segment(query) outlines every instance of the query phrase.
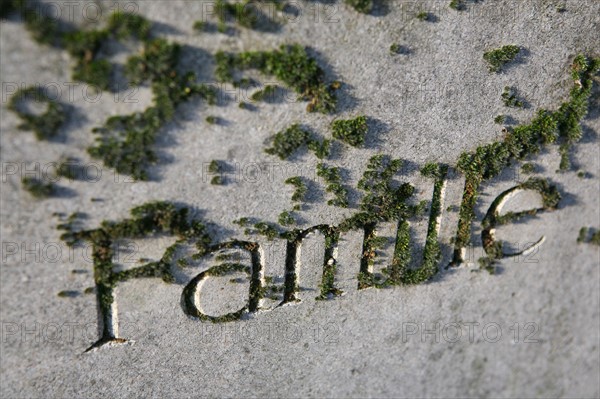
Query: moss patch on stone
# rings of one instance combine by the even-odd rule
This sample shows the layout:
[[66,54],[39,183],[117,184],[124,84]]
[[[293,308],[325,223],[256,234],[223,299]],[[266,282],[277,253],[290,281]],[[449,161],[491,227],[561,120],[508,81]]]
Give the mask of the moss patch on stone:
[[216,56],[217,67],[215,73],[218,80],[235,83],[234,72],[238,70],[256,69],[269,76],[274,76],[292,88],[298,93],[301,100],[310,101],[306,109],[310,112],[332,113],[335,109],[336,102],[335,91],[339,86],[338,81],[328,84],[324,83],[324,71],[317,63],[315,59],[309,56],[305,48],[299,44],[293,45],[282,45],[278,50],[268,51],[249,51],[236,54],[219,51]]
[[23,188],[30,193],[33,197],[38,199],[42,199],[50,197],[56,193],[56,189],[55,185],[51,182],[45,182],[40,179],[33,177],[23,177],[21,181]]
[[[45,91],[39,87],[30,87],[17,91],[11,98],[8,105],[8,109],[16,113],[21,120],[18,128],[22,130],[32,130],[38,140],[48,140],[57,135],[58,130],[66,119],[66,114],[63,106],[55,100],[51,99]],[[24,107],[24,102],[28,101],[45,104],[47,109],[42,113],[38,115],[28,112]]]
[[347,189],[343,186],[339,168],[335,167],[330,167],[320,162],[317,166],[317,175],[325,180],[326,184],[326,191],[333,194],[334,198],[327,200],[328,205],[336,206],[344,208],[348,207]]
[[483,56],[484,60],[488,62],[489,66],[489,71],[497,73],[502,69],[502,67],[511,62],[516,58],[520,51],[520,47],[515,45],[505,45],[503,47],[485,52]]
[[359,147],[363,145],[365,141],[365,136],[368,130],[367,118],[362,115],[355,118],[346,120],[336,120],[332,122],[331,126],[333,137],[355,147]]
[[327,157],[329,153],[330,144],[329,140],[318,140],[305,128],[296,123],[292,125],[284,130],[277,133],[271,138],[272,146],[265,149],[266,154],[278,156],[282,160],[286,159],[302,147],[307,146],[320,159]]

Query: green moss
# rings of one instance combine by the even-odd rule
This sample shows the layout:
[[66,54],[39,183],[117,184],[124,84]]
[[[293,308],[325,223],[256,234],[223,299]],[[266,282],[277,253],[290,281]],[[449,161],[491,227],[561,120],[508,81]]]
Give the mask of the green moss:
[[54,46],[60,46],[63,32],[60,28],[56,19],[43,15],[38,8],[32,7],[30,3],[22,2],[23,7],[19,7],[24,21],[25,27],[36,41],[41,44],[46,44]]
[[214,266],[207,270],[207,274],[214,277],[218,277],[227,275],[233,273],[240,272],[244,272],[249,275],[251,270],[250,267],[244,265],[239,263],[233,263],[229,262],[225,263],[215,266]]
[[251,100],[254,101],[272,101],[277,89],[277,85],[267,85],[261,90],[259,90],[255,92],[251,95]]
[[553,118],[556,120],[560,145],[559,150],[561,157],[560,169],[565,170],[570,168],[569,151],[572,145],[581,139],[582,133],[580,122],[586,115],[588,110],[588,104],[591,93],[594,80],[593,78],[600,70],[600,58],[587,58],[580,54],[574,60],[572,67],[572,77],[575,84],[570,93],[570,100],[562,104],[558,111],[553,114]]
[[[181,244],[185,242],[195,245],[198,256],[206,253],[212,240],[205,227],[199,220],[188,220],[189,208],[178,208],[172,203],[161,201],[154,201],[135,207],[130,211],[131,217],[118,222],[106,221],[102,222],[98,228],[91,230],[75,230],[73,226],[74,218],[81,215],[73,215],[69,219],[69,224],[58,227],[68,231],[60,237],[70,246],[80,241],[86,241],[92,244],[93,248],[94,274],[95,286],[101,314],[103,318],[104,330],[102,334],[102,339],[109,339],[114,337],[109,329],[110,321],[110,310],[113,299],[113,289],[121,282],[137,278],[158,277],[169,283],[175,281],[170,268],[175,263],[174,254]],[[175,236],[177,240],[174,244],[167,248],[159,261],[147,263],[141,266],[121,271],[115,271],[113,262],[114,252],[114,242],[120,239],[139,239],[153,237],[157,235],[168,235]]]
[[503,47],[485,52],[483,56],[484,60],[489,63],[489,72],[499,72],[503,66],[514,60],[520,51],[520,47],[513,45],[505,45]]
[[50,197],[56,193],[56,189],[53,183],[49,182],[45,183],[41,180],[37,178],[29,177],[23,177],[21,181],[23,188],[27,191],[34,197],[38,199],[42,199]]
[[526,163],[522,165],[521,169],[522,173],[527,174],[531,174],[535,172],[535,165],[531,163]]
[[215,116],[210,115],[205,118],[206,122],[210,124],[218,124],[219,122],[219,118]]
[[460,11],[466,9],[466,5],[464,0],[451,0],[449,7],[455,10]]
[[226,29],[226,22],[229,20],[233,20],[243,27],[251,29],[257,28],[261,16],[259,10],[251,0],[243,0],[239,2],[230,3],[225,0],[217,0],[215,4],[215,12],[219,19],[220,26]]
[[318,65],[316,61],[308,55],[304,47],[297,45],[282,45],[279,50],[267,51],[252,51],[235,54],[218,51],[215,56],[217,64],[215,75],[221,81],[234,82],[233,74],[235,70],[257,69],[266,75],[274,76],[295,90],[299,95],[300,99],[310,101],[306,109],[310,112],[315,112],[329,113],[335,110],[336,99],[334,93],[339,86],[339,82],[334,82],[328,85],[324,82],[324,72]]
[[221,171],[221,167],[218,161],[216,160],[212,160],[209,165],[208,167],[208,171],[211,173],[220,173]]
[[334,298],[343,294],[343,292],[335,286],[335,277],[337,270],[337,265],[335,253],[337,250],[340,232],[339,229],[332,226],[322,226],[318,229],[325,237],[325,252],[323,260],[323,271],[321,281],[319,285],[320,291],[319,295],[314,299],[319,300],[325,300]]
[[106,60],[94,60],[87,62],[78,62],[73,71],[73,79],[90,84],[95,88],[101,90],[109,90],[113,68],[110,62]]
[[[62,105],[48,96],[44,90],[38,87],[30,87],[17,91],[11,98],[8,105],[8,109],[16,113],[21,120],[18,128],[22,130],[32,130],[38,140],[48,140],[57,135],[58,130],[66,119],[66,114]],[[23,107],[23,101],[28,101],[46,104],[47,108],[42,114],[37,115],[27,112]]]
[[393,43],[390,47],[390,52],[392,55],[403,54],[407,54],[409,53],[409,49],[406,47],[397,43]]
[[[438,165],[428,164],[422,169],[422,173],[427,177],[435,179],[434,188],[430,210],[427,234],[421,267],[412,270],[408,267],[411,259],[410,248],[410,233],[407,218],[420,211],[417,207],[408,207],[400,217],[398,224],[397,234],[393,260],[391,265],[387,270],[388,277],[386,284],[420,284],[431,279],[439,270],[438,265],[441,259],[441,250],[438,238],[438,220],[442,211],[442,191],[448,170],[447,165]],[[404,196],[407,200],[408,191]]]
[[440,176],[442,172],[442,169],[439,164],[435,163],[427,163],[422,167],[420,171],[422,176],[430,178],[436,178]]
[[79,296],[81,294],[77,291],[71,290],[64,290],[57,293],[58,297],[65,298],[71,298]]
[[480,183],[484,180],[490,179],[498,175],[501,171],[510,166],[513,161],[523,159],[530,155],[538,153],[543,145],[554,142],[557,136],[557,122],[553,119],[553,114],[541,109],[529,125],[522,125],[517,127],[501,142],[496,142],[477,148],[474,152],[461,154],[457,164],[458,169],[466,175],[465,186],[459,217],[459,224],[455,244],[455,256],[454,263],[458,262],[460,249],[466,246],[470,240],[471,221],[474,216],[474,208]]
[[497,124],[504,124],[505,120],[506,120],[506,116],[504,115],[499,115],[494,118],[494,122]]
[[296,188],[293,194],[291,199],[296,202],[300,202],[304,201],[305,196],[307,192],[307,185],[303,182],[301,177],[295,176],[296,177],[291,177],[285,180],[285,184],[289,184]]
[[416,18],[422,21],[433,21],[435,17],[431,13],[424,11],[420,11],[416,16]]
[[596,229],[589,227],[582,227],[579,231],[578,237],[577,239],[577,243],[586,243],[596,245],[600,245],[600,229]]
[[208,172],[214,174],[219,174],[217,175],[212,177],[211,181],[210,183],[214,185],[219,185],[223,184],[223,180],[221,174],[223,169],[219,161],[215,160],[212,160],[209,165],[208,168]]
[[276,155],[282,160],[287,158],[302,146],[306,145],[310,137],[310,133],[306,130],[302,128],[298,124],[294,124],[283,131],[278,132],[273,138],[273,146],[265,149],[265,152],[272,155]]
[[322,163],[318,163],[317,166],[317,175],[324,178],[327,185],[326,187],[326,191],[333,194],[334,198],[327,201],[328,205],[336,206],[345,208],[348,207],[348,194],[347,189],[343,187],[339,168],[335,167],[329,167]]
[[195,84],[196,77],[192,72],[181,76],[175,70],[178,60],[179,46],[160,39],[146,42],[144,52],[139,56],[134,56],[129,59],[126,66],[127,72],[133,82],[137,84],[150,80],[154,98],[154,104],[142,112],[136,112],[132,114],[109,117],[103,126],[92,130],[99,135],[96,140],[96,144],[87,150],[92,157],[102,159],[105,165],[112,167],[119,173],[130,175],[138,180],[148,180],[147,168],[158,160],[152,147],[162,126],[173,118],[177,105],[195,96],[200,96],[210,104],[214,104],[216,100],[216,93],[213,87]]
[[596,230],[592,235],[589,242],[594,245],[599,246],[600,246],[600,230]]
[[265,222],[258,222],[253,225],[254,231],[247,229],[244,233],[249,234],[255,233],[264,236],[269,240],[273,240],[275,238],[279,236],[279,232],[276,227],[272,224]]
[[76,158],[66,157],[59,160],[55,169],[55,173],[57,176],[64,177],[70,180],[76,180],[82,177],[85,173],[85,169],[81,166]]
[[370,13],[373,7],[373,0],[344,0],[345,3],[352,7],[357,11],[361,13],[366,14]]
[[81,238],[77,232],[81,229],[81,220],[86,218],[86,214],[79,212],[74,212],[67,217],[69,218],[64,219],[64,215],[59,215],[61,222],[57,226],[57,230],[65,231],[59,238],[66,243],[69,247],[73,247]]
[[197,20],[199,21],[195,21],[193,25],[193,29],[197,32],[201,32],[205,31],[207,27],[207,23],[203,21]]
[[[503,252],[501,241],[495,240],[493,231],[496,227],[520,220],[525,217],[534,217],[540,212],[556,209],[560,201],[561,197],[557,188],[549,183],[547,179],[531,178],[525,182],[503,192],[494,200],[482,221],[482,225],[483,229],[481,235],[483,247],[488,257],[479,259],[480,264],[483,269],[495,268],[496,261],[506,256]],[[542,197],[543,207],[517,212],[508,212],[502,215],[499,214],[499,207],[505,198],[518,190],[530,190],[537,191]]]
[[271,155],[276,155],[282,160],[287,158],[297,151],[299,149],[306,146],[315,153],[316,156],[321,159],[329,155],[330,142],[326,140],[319,141],[307,130],[298,124],[294,124],[284,130],[277,133],[271,138],[272,146],[265,149],[265,152]]
[[308,149],[312,151],[318,159],[323,159],[327,158],[330,154],[331,142],[330,140],[324,139],[320,141],[312,137],[307,143]]
[[509,107],[522,108],[524,105],[523,101],[519,100],[517,97],[516,89],[512,87],[506,86],[505,86],[504,90],[501,96],[503,100],[505,106]]
[[478,259],[479,267],[480,265],[480,270],[484,270],[488,272],[489,274],[494,275],[496,272],[496,265],[497,261],[496,260],[489,257],[482,257]]
[[145,40],[149,38],[151,23],[141,16],[129,13],[115,12],[109,15],[106,28],[102,30],[83,30],[75,29],[68,24],[61,24],[54,18],[44,16],[31,4],[23,8],[23,16],[26,27],[31,33],[34,39],[40,43],[64,48],[76,59],[72,77],[76,80],[88,83],[101,90],[110,90],[113,67],[109,61],[99,58],[99,51],[106,41],[110,39],[123,40],[130,38]]
[[244,227],[248,225],[249,225],[250,221],[249,218],[245,217],[243,217],[237,220],[233,221],[233,223],[239,225],[240,227]]
[[285,211],[281,212],[278,218],[278,221],[280,225],[285,226],[296,224],[296,221],[292,215],[289,211]]
[[360,205],[360,212],[354,215],[342,223],[342,230],[357,228],[362,228],[367,225],[381,221],[387,221],[396,220],[413,213],[415,209],[404,202],[414,193],[414,187],[407,183],[400,185],[396,187],[393,182],[394,175],[400,170],[403,162],[399,159],[392,159],[383,155],[376,155],[370,158],[363,176],[358,183],[358,188],[365,192]]
[[163,80],[168,77],[173,77],[176,73],[175,69],[178,62],[180,50],[180,45],[173,43],[169,43],[166,39],[158,38],[145,43],[144,51],[139,55],[133,56],[128,59],[126,63],[125,70],[127,76],[132,84],[138,85],[146,81]]
[[148,40],[150,33],[151,23],[142,16],[131,13],[126,13],[118,11],[114,11],[109,17],[106,30],[119,39],[136,38],[140,40]]
[[557,124],[552,114],[541,109],[529,125],[522,125],[515,128],[508,134],[502,142],[495,142],[478,148],[472,153],[464,152],[459,158],[457,166],[462,172],[478,180],[495,177],[515,159],[522,159],[530,155],[538,153],[542,145],[555,142],[557,134]]
[[[102,90],[110,89],[113,66],[106,60],[98,59],[100,50],[106,41],[111,39],[122,40],[131,38],[144,41],[144,49],[141,54],[129,58],[124,69],[132,84],[150,83],[154,96],[154,105],[141,112],[109,118],[102,127],[93,130],[97,133],[101,133],[96,142],[88,151],[92,157],[102,159],[105,165],[114,168],[117,172],[132,175],[135,179],[144,180],[148,178],[146,168],[158,160],[152,148],[160,127],[166,122],[172,119],[177,105],[195,95],[201,96],[211,104],[216,103],[216,92],[213,88],[195,83],[194,73],[180,74],[176,71],[179,58],[179,46],[162,39],[150,39],[151,23],[141,16],[128,13],[116,12],[110,15],[105,29],[88,31],[73,29],[66,25],[70,30],[61,30],[57,21],[52,18],[42,16],[33,8],[25,7],[23,16],[27,28],[37,41],[66,49],[75,58],[74,79],[89,83]],[[49,104],[50,114],[37,117],[28,115],[26,123],[29,127],[37,129],[39,137],[47,137],[53,134],[64,118],[57,105]]]
[[367,119],[365,116],[359,116],[353,119],[343,120],[337,120],[333,121],[331,126],[334,138],[338,139],[347,143],[355,147],[363,146],[365,140],[365,136],[368,130]]

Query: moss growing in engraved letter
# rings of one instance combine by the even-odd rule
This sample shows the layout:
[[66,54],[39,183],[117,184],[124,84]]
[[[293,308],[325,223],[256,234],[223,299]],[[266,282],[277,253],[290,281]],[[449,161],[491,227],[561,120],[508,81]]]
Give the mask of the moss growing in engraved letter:
[[[410,237],[407,219],[420,214],[424,211],[426,205],[423,201],[416,206],[408,203],[414,192],[414,187],[408,183],[397,184],[392,180],[402,165],[402,161],[382,155],[376,155],[371,158],[363,175],[358,184],[358,188],[366,192],[362,199],[359,212],[344,220],[340,225],[340,230],[344,231],[363,228],[364,236],[360,271],[358,275],[360,289],[373,286],[380,287],[392,284],[421,282],[431,277],[437,270],[438,248],[436,231],[437,225],[437,216],[441,209],[441,189],[446,171],[445,167],[427,163],[422,172],[427,176],[436,177],[436,187],[434,191],[434,200],[431,206],[431,212],[433,223],[429,229],[433,232],[428,234],[429,239],[424,252],[423,268],[411,272],[406,269],[410,261]],[[376,227],[378,222],[388,222],[393,220],[398,221],[398,231],[393,264],[381,272],[388,277],[382,282],[383,276],[375,274],[370,271],[376,257],[378,249],[384,244],[385,240],[376,236]]]
[[[397,243],[394,253],[394,263],[396,263],[396,255],[400,255],[396,270],[392,269],[390,275],[392,281],[397,282],[399,276],[399,281],[405,284],[420,284],[437,274],[438,270],[438,265],[441,259],[441,248],[438,239],[438,218],[440,217],[442,209],[442,191],[448,170],[448,165],[441,165],[427,164],[421,171],[424,176],[435,179],[434,190],[430,207],[430,211],[426,242],[424,247],[422,264],[419,269],[408,269],[408,262],[406,261],[410,256],[410,251],[407,247],[407,243],[406,238],[401,238]],[[408,225],[402,222],[398,229],[400,237],[400,230],[405,230],[405,235],[409,237]],[[398,277],[394,278],[394,271]]]
[[333,137],[349,144],[355,147],[363,146],[365,140],[365,136],[368,130],[367,119],[365,116],[359,116],[353,119],[343,120],[337,120],[333,122],[331,126],[333,133]]
[[560,170],[566,170],[571,166],[569,156],[569,150],[573,144],[581,139],[582,133],[580,122],[587,115],[589,99],[591,95],[594,77],[600,70],[600,58],[588,58],[580,54],[574,60],[572,67],[572,77],[574,81],[574,86],[570,93],[570,100],[562,104],[558,111],[553,114],[553,117],[557,122],[560,147],[559,151],[561,155]]
[[[277,229],[272,224],[265,222],[258,222],[253,225],[254,229],[255,229],[255,233],[266,237],[268,240],[272,240],[280,235]],[[250,231],[247,232],[250,233]]]
[[[94,276],[97,297],[103,320],[104,328],[101,339],[95,346],[100,345],[105,342],[117,339],[108,328],[113,300],[113,291],[119,283],[136,278],[157,277],[168,283],[175,282],[171,269],[175,262],[174,255],[178,247],[184,243],[194,244],[196,248],[198,257],[206,254],[211,243],[212,239],[201,222],[197,220],[188,220],[189,208],[179,208],[168,202],[157,201],[144,204],[131,210],[131,218],[117,222],[105,221],[96,229],[70,232],[68,244],[72,245],[79,241],[87,241],[93,245]],[[115,271],[113,263],[114,249],[113,243],[120,239],[138,239],[157,236],[155,235],[168,235],[175,236],[177,240],[174,244],[167,248],[159,261],[146,263],[141,266],[121,271]]]
[[488,62],[490,72],[499,72],[503,66],[514,60],[520,51],[520,47],[515,45],[507,45],[500,48],[492,50],[485,52],[483,56],[484,60]]
[[[29,87],[31,88],[22,89],[16,92],[11,98],[7,108],[16,113],[22,122],[17,127],[22,130],[32,130],[38,140],[47,140],[53,137],[57,134],[59,128],[66,119],[66,115],[62,105],[48,96],[43,89],[36,87]],[[25,102],[31,102],[40,103],[47,107],[43,113],[38,115],[28,112],[24,108]]]

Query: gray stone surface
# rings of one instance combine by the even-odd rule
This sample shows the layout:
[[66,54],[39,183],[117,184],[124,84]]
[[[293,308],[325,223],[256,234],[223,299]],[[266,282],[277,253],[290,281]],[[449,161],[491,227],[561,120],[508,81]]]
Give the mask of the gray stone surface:
[[[496,196],[525,179],[517,165],[483,187],[476,209],[472,246],[462,266],[446,270],[458,216],[445,208],[460,203],[464,178],[454,171],[446,187],[440,233],[444,251],[442,269],[432,282],[418,286],[356,290],[362,235],[352,231],[340,240],[338,283],[345,295],[332,300],[315,301],[323,244],[316,236],[304,244],[300,274],[302,302],[277,307],[265,299],[262,310],[237,322],[213,324],[187,318],[179,305],[183,284],[201,269],[193,269],[175,285],[156,279],[139,279],[120,284],[116,291],[121,333],[130,343],[83,353],[97,339],[95,295],[60,298],[57,292],[93,286],[93,265],[79,248],[71,254],[59,237],[53,212],[87,212],[86,227],[95,228],[102,220],[126,218],[131,207],[150,200],[170,200],[190,205],[213,226],[217,242],[246,236],[232,221],[245,215],[276,222],[280,211],[291,208],[291,188],[282,181],[298,174],[315,181],[308,208],[302,212],[302,228],[322,223],[336,224],[353,211],[326,206],[323,183],[315,176],[316,157],[306,152],[283,162],[264,153],[265,139],[296,121],[329,138],[331,120],[365,114],[377,122],[369,132],[365,148],[356,149],[337,143],[330,164],[345,168],[345,184],[355,187],[370,156],[380,152],[410,161],[397,180],[415,183],[418,199],[431,199],[432,183],[418,174],[417,166],[434,160],[455,165],[461,152],[503,138],[494,116],[505,113],[526,124],[539,108],[555,109],[567,99],[572,83],[568,67],[577,53],[600,56],[600,3],[596,1],[488,1],[470,5],[460,14],[447,8],[448,1],[421,3],[439,17],[434,23],[414,19],[418,4],[390,1],[387,14],[362,15],[340,2],[295,2],[302,14],[273,34],[240,29],[239,35],[192,32],[193,21],[200,19],[207,4],[199,1],[138,1],[139,13],[160,24],[157,31],[168,39],[192,46],[187,63],[204,81],[213,82],[214,52],[276,48],[281,42],[309,45],[330,78],[342,81],[337,115],[308,114],[304,102],[260,103],[255,111],[240,110],[232,92],[215,107],[194,100],[180,107],[176,120],[160,131],[161,162],[151,169],[152,182],[133,182],[105,167],[99,182],[59,181],[75,195],[41,201],[32,199],[19,183],[23,162],[47,164],[66,154],[91,162],[85,150],[95,139],[89,131],[110,116],[144,109],[152,99],[147,87],[133,94],[133,104],[104,93],[98,102],[86,101],[78,84],[73,98],[66,98],[72,60],[67,53],[35,44],[16,17],[0,22],[0,79],[3,83],[0,129],[3,170],[0,199],[2,255],[0,289],[2,333],[0,371],[1,397],[189,397],[193,396],[342,397],[599,397],[600,290],[598,246],[576,243],[581,226],[600,227],[600,179],[598,78],[587,119],[583,121],[584,137],[573,149],[574,170],[557,174],[559,155],[554,145],[533,159],[539,175],[557,184],[563,197],[559,208],[528,221],[500,227],[496,235],[519,249],[543,236],[545,240],[531,255],[502,259],[497,276],[479,270],[481,219]],[[30,132],[17,131],[18,118],[7,110],[8,83],[30,84],[53,82],[61,88],[62,100],[71,106],[70,118],[57,142],[39,142]],[[528,50],[523,60],[499,74],[489,74],[482,52],[506,44],[516,44]],[[239,308],[245,297],[224,280],[211,282],[206,308],[223,313]],[[265,247],[265,274],[283,276],[285,241],[256,238]],[[140,258],[158,259],[171,241],[155,239],[136,242],[132,255],[124,254],[123,265]],[[213,159],[224,160],[235,171],[224,186],[210,185],[202,168]],[[531,106],[522,110],[505,108],[499,96],[506,85],[516,86]],[[413,223],[417,256],[427,228],[427,218]],[[537,206],[539,198],[523,195],[510,204],[518,210]],[[391,56],[388,49],[393,42],[408,46],[411,54]],[[228,122],[223,125],[207,125],[205,117],[213,114]],[[8,174],[7,164],[19,166],[18,174]],[[359,193],[351,190],[351,204],[356,207]],[[8,242],[20,246],[16,254],[8,250]],[[395,225],[380,228],[392,237]],[[589,172],[590,178],[578,178],[577,171]],[[88,273],[72,274],[72,269],[84,269]],[[565,3],[567,12],[556,11]]]

